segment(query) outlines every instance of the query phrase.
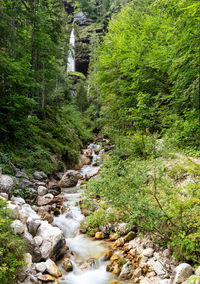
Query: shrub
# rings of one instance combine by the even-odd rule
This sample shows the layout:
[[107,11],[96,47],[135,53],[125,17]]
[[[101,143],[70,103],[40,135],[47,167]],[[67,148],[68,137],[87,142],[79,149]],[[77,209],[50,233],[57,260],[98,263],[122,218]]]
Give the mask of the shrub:
[[19,236],[14,234],[10,226],[12,221],[11,215],[9,211],[6,207],[6,202],[0,198],[0,283],[9,284],[13,283],[17,273],[25,264],[23,260],[24,256],[25,249],[25,245],[23,241]]

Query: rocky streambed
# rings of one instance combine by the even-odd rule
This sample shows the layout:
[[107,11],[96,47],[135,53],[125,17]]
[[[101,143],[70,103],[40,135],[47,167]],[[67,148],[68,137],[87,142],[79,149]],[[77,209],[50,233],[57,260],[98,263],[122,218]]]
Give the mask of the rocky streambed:
[[[8,207],[13,213],[15,219],[12,224],[14,233],[19,235],[25,239],[28,251],[25,256],[26,266],[19,274],[16,283],[30,284],[35,283],[97,284],[138,283],[146,284],[153,283],[161,284],[200,283],[200,268],[195,269],[187,263],[177,264],[170,254],[169,250],[157,246],[153,241],[152,234],[147,234],[144,238],[139,238],[135,231],[131,231],[125,223],[121,223],[114,226],[110,224],[101,227],[94,233],[94,237],[90,238],[80,232],[80,226],[88,212],[80,209],[81,197],[81,186],[82,180],[87,180],[92,177],[96,177],[100,169],[100,162],[102,151],[97,144],[91,144],[82,153],[79,163],[76,167],[76,171],[70,170],[65,173],[57,173],[50,181],[43,172],[34,172],[34,179],[30,180],[24,171],[15,168],[15,178],[0,173],[0,196],[8,201]],[[26,199],[12,196],[17,183],[19,190],[26,191],[30,193]],[[112,148],[108,144],[105,148],[106,151]]]

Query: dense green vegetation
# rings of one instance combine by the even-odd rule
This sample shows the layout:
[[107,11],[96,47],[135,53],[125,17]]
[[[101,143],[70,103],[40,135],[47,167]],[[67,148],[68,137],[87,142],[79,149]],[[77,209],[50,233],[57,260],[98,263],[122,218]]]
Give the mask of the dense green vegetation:
[[147,129],[152,133],[156,131],[164,133],[168,132],[170,137],[172,132],[177,144],[186,147],[199,147],[200,143],[199,112],[199,47],[200,37],[199,33],[200,5],[198,1],[192,0],[176,1],[161,0],[157,1],[133,1],[109,22],[109,30],[99,48],[93,54],[90,70],[90,94],[103,105],[101,110],[110,128],[119,133],[130,133],[138,129],[143,130]]
[[[199,247],[200,229],[199,218],[200,186],[200,160],[186,155],[200,155],[200,132],[199,51],[200,35],[199,31],[200,9],[200,1],[190,0],[177,1],[170,0],[140,1],[134,0],[110,21],[108,31],[99,47],[93,50],[90,63],[90,71],[89,80],[91,100],[95,102],[93,108],[96,112],[97,127],[103,127],[103,133],[107,135],[115,145],[115,150],[105,158],[99,179],[89,182],[86,193],[93,196],[102,196],[101,208],[88,217],[88,224],[90,230],[108,222],[116,222],[116,219],[127,222],[141,233],[152,232],[159,244],[171,247],[175,256],[179,259],[199,263]],[[106,213],[106,209],[111,207],[113,211]]]
[[24,259],[25,245],[24,241],[17,235],[14,234],[10,226],[12,221],[12,217],[9,211],[6,207],[6,202],[4,201],[0,198],[0,283],[3,283],[8,284],[13,283],[17,272],[25,265]]
[[73,83],[66,73],[66,69],[68,53],[69,31],[69,25],[67,25],[67,14],[62,1],[43,0],[31,1],[27,0],[23,1],[8,1],[0,0],[0,7],[1,11],[0,68],[1,75],[0,84],[1,91],[0,106],[0,163],[6,172],[10,170],[9,160],[21,168],[32,169],[40,169],[50,173],[54,170],[62,169],[62,163],[57,162],[62,158],[67,161],[72,163],[76,161],[78,156],[78,151],[83,143],[85,143],[90,137],[89,131],[86,130],[87,123],[78,109],[76,102],[73,102],[70,93]]

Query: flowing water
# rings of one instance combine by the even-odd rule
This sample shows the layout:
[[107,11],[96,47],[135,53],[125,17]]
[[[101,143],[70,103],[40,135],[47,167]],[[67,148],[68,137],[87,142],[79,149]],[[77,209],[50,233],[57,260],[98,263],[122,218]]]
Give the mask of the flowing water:
[[[54,218],[54,223],[62,230],[64,234],[66,239],[66,243],[69,248],[69,252],[71,255],[71,259],[73,266],[73,271],[66,273],[62,270],[61,265],[59,266],[62,271],[64,280],[61,281],[61,283],[70,284],[106,284],[111,282],[112,275],[106,271],[106,267],[107,263],[102,260],[103,253],[106,251],[106,247],[103,246],[103,242],[97,241],[93,241],[89,238],[79,232],[80,224],[84,217],[81,212],[79,204],[81,198],[81,194],[80,183],[76,187],[64,189],[63,190],[66,200],[64,206],[68,207],[67,213],[62,214]],[[82,166],[82,168],[80,171],[84,177],[88,176],[92,176],[99,171],[99,167],[93,167],[92,165]],[[101,159],[102,150],[97,156],[94,152],[94,150],[100,146],[94,144],[90,144],[88,148],[92,149],[93,162]],[[88,267],[85,271],[85,267],[80,267],[88,262]]]
[[68,58],[67,71],[67,72],[72,71],[74,72],[75,70],[75,53],[74,55],[75,51],[74,52],[75,44],[75,31],[73,26],[72,29],[70,37],[70,41],[69,43],[70,45]]

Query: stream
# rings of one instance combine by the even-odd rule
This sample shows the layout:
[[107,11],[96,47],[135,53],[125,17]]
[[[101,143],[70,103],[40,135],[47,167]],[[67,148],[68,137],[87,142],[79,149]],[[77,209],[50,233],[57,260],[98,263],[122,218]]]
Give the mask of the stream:
[[[104,241],[93,241],[85,235],[81,234],[79,230],[81,221],[83,220],[84,216],[82,215],[79,203],[81,199],[81,193],[80,182],[76,187],[68,188],[63,188],[62,191],[66,199],[66,202],[64,202],[64,206],[68,207],[68,211],[54,218],[53,224],[57,225],[63,232],[66,239],[66,243],[69,248],[70,259],[73,265],[73,271],[66,273],[62,268],[60,263],[57,264],[62,272],[63,280],[59,283],[72,284],[103,284],[112,283],[109,281],[113,280],[112,274],[107,272],[106,269],[107,262],[103,261],[102,257],[104,253],[107,249],[103,242]],[[80,173],[85,177],[89,175],[93,175],[98,172],[99,167],[95,167],[91,165],[85,165],[80,169]],[[88,145],[88,149],[92,149],[93,161],[100,160],[103,150],[100,151],[98,155],[95,154],[94,149],[97,149],[101,146],[93,144]],[[80,267],[88,262],[89,263],[87,269]]]

